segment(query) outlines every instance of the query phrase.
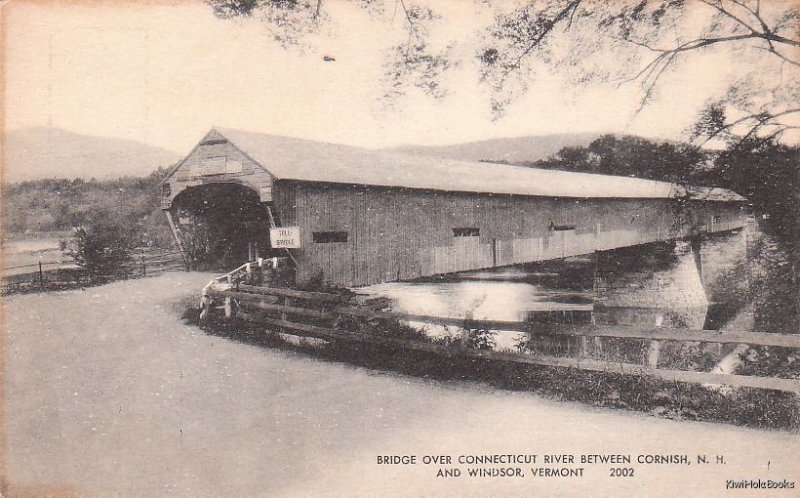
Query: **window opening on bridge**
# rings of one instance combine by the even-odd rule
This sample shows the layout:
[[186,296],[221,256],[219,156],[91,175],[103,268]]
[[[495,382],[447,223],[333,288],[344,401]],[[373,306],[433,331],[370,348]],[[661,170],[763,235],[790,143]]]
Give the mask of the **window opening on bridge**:
[[313,232],[312,234],[313,242],[318,243],[327,243],[348,242],[348,233],[344,231],[325,231],[323,232]]
[[204,141],[200,144],[202,145],[212,145],[228,143],[228,139],[210,139],[208,140]]
[[479,228],[470,227],[472,228],[453,228],[453,237],[479,237]]
[[554,224],[551,220],[549,227],[547,228],[551,231],[562,231],[575,230],[577,226],[573,225],[558,225]]

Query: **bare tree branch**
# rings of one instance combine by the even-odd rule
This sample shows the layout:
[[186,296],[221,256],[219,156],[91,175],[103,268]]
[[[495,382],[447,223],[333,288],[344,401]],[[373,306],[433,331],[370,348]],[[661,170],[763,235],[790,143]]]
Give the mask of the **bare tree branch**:
[[749,5],[739,0],[730,0],[734,3],[741,6],[749,12],[754,16],[761,26],[763,32],[767,33],[772,31],[761,16],[759,12],[760,8],[760,2],[757,1],[756,8],[752,9]]
[[764,39],[785,44],[796,47],[800,47],[800,41],[795,40],[787,38],[783,36],[775,34],[771,32],[758,36]]
[[[762,112],[749,114],[721,126],[717,129],[705,134],[705,138],[698,146],[702,146],[714,139],[726,133],[729,133],[732,129],[749,121],[753,122],[746,134],[739,139],[740,142],[754,136],[762,128],[766,126],[780,126],[779,122],[769,123],[783,116],[800,113],[800,108],[791,108],[775,113]],[[793,125],[783,125],[788,129],[800,128]]]
[[762,47],[757,47],[761,50],[771,53],[786,62],[796,66],[800,67],[800,62],[790,59],[778,51],[772,43],[768,42],[768,48]]
[[[720,1],[713,2],[708,0],[699,0],[703,3],[715,9],[724,15],[734,20],[738,23],[743,26],[751,32],[755,32],[755,30],[747,23],[727,10],[722,6]],[[735,0],[731,0],[735,3],[739,3]]]
[[[749,39],[764,38],[758,33],[750,33],[746,34],[723,36],[710,38],[706,37],[693,39],[676,47],[666,49],[662,48],[653,48],[647,47],[654,51],[661,52],[664,54],[677,53],[691,51],[715,44],[745,40]],[[639,41],[637,45],[645,46]],[[635,41],[626,39],[626,41],[634,42]]]
[[323,0],[317,0],[317,1],[313,18],[315,22],[318,22],[320,18],[322,3]]
[[644,95],[640,101],[640,103],[635,113],[636,116],[642,111],[645,106],[651,99],[656,86],[659,80],[668,67],[673,63],[678,54],[676,53],[671,53],[663,63],[661,68],[646,86]]
[[404,13],[408,23],[410,27],[414,27],[414,23],[411,17],[409,11],[405,4],[404,0],[397,0],[396,5],[399,4],[401,7]]
[[512,64],[509,65],[503,73],[500,82],[500,86],[502,86],[506,77],[513,71],[519,68],[522,60],[531,53],[560,22],[568,17],[570,24],[575,11],[583,0],[573,0],[569,3],[546,24],[544,29],[537,35],[519,55]]

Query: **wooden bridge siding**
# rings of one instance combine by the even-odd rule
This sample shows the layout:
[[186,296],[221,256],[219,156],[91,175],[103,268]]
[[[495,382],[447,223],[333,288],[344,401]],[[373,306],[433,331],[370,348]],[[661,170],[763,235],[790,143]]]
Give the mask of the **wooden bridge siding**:
[[[258,193],[264,188],[272,189],[273,180],[271,175],[246,155],[228,142],[209,145],[200,145],[190,153],[167,182],[170,186],[170,195],[162,198],[162,209],[168,209],[177,196],[188,187],[210,184],[229,183],[234,183],[248,186]],[[230,173],[206,175],[196,175],[198,166],[206,159],[224,155],[228,160],[239,161],[242,165],[242,172]]]
[[[726,209],[726,203],[720,202],[708,202],[694,201],[690,203],[693,210],[697,213],[702,213],[696,220],[697,224],[707,232],[719,232],[734,229],[742,226],[745,213],[739,210]],[[715,221],[715,217],[719,218],[719,221]]]
[[[687,225],[676,231],[673,202],[665,199],[555,199],[482,194],[433,192],[278,181],[276,185],[276,207],[280,213],[295,209],[295,221],[301,227],[302,249],[293,251],[300,264],[299,281],[305,281],[322,272],[326,281],[340,285],[362,285],[430,275],[552,259],[685,236],[691,233]],[[723,221],[714,224],[716,231],[734,228],[735,220],[742,220],[738,205],[730,203],[706,202],[692,205],[698,223],[720,215]],[[348,242],[320,244],[312,242],[313,231],[348,231]],[[480,229],[480,237],[453,237],[452,228],[475,227]],[[552,221],[556,225],[575,225],[575,231],[551,231],[547,229]],[[295,199],[290,208],[283,202],[292,195]],[[496,246],[496,264],[492,252],[493,239]],[[287,221],[292,216],[282,215]]]

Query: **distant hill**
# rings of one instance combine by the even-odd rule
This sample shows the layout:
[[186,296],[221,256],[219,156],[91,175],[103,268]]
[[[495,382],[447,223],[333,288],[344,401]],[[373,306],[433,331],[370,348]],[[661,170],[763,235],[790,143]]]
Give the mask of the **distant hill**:
[[8,183],[46,178],[95,178],[99,180],[121,177],[126,175],[143,177],[151,173],[160,166],[168,166],[181,158],[176,152],[130,140],[83,135],[56,128],[36,127],[6,132],[4,175],[4,181]]
[[[173,151],[130,140],[84,135],[57,128],[36,127],[6,132],[4,180],[7,183],[48,178],[94,178],[102,180],[128,176],[143,177],[153,172],[156,168],[168,166],[181,159],[181,155]],[[382,149],[388,152],[466,160],[502,160],[510,162],[533,161],[547,158],[566,146],[586,146],[601,135],[597,133],[572,133],[510,138],[502,138],[440,146],[427,146],[409,145]]]
[[413,145],[401,146],[383,149],[387,152],[438,157],[461,160],[502,160],[510,162],[533,161],[547,158],[567,146],[587,146],[602,134],[596,133],[567,133],[524,137],[491,139],[444,146],[419,146]]

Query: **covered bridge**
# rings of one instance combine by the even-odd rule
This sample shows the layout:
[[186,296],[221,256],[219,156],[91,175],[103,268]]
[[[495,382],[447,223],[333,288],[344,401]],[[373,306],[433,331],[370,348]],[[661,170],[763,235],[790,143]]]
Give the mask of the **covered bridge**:
[[[335,285],[353,286],[546,260],[739,228],[745,223],[744,198],[730,191],[713,188],[686,188],[670,183],[623,177],[527,168],[507,165],[388,154],[360,148],[219,128],[211,130],[162,182],[162,205],[184,256],[193,267],[227,270],[256,258],[292,254],[298,284],[316,280]],[[270,240],[270,228],[290,227],[288,241]],[[281,242],[294,248],[273,248]]]

